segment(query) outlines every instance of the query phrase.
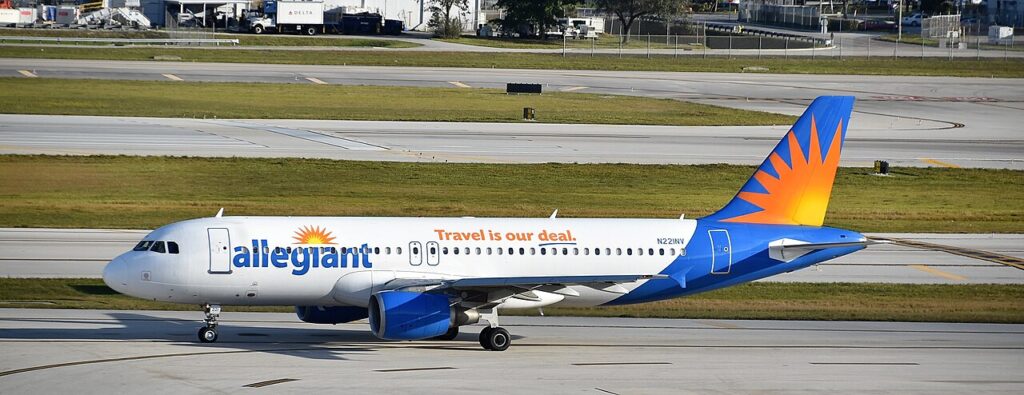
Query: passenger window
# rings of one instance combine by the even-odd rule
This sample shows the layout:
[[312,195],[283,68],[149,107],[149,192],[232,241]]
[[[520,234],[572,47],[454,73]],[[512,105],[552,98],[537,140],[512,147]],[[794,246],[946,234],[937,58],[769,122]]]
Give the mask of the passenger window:
[[622,249],[620,248],[616,248],[616,255],[622,255]]
[[430,247],[429,254],[433,255],[437,253],[436,248],[434,247]]
[[166,253],[165,244],[163,241],[157,241],[152,244],[152,246],[149,251],[160,253]]
[[541,248],[540,251],[541,255],[546,255],[546,248]]
[[530,249],[530,255],[536,255],[536,249],[532,247]]
[[588,256],[589,254],[589,248],[584,248],[583,251],[583,255]]
[[444,255],[448,255],[448,247],[443,247],[442,250],[442,252]]
[[380,247],[374,247],[374,254],[379,255],[380,253]]
[[453,252],[456,256],[457,255],[460,253],[460,249],[456,247],[457,248],[453,248]]
[[627,251],[627,255],[633,255],[633,252],[631,248],[627,248],[626,253]]
[[152,241],[143,240],[138,243],[133,249],[133,251],[148,251],[154,242]]
[[685,256],[686,254],[686,250],[685,248],[681,248],[679,252],[680,257],[681,256]]
[[172,241],[168,241],[170,242],[167,242],[167,248],[169,253],[172,254],[178,254],[179,252],[179,247],[177,243]]
[[638,248],[637,251],[637,252],[639,256],[643,256],[644,254],[644,250],[642,248]]
[[386,255],[390,255],[392,252],[392,251],[391,247],[386,247],[385,249],[385,253]]
[[611,255],[611,248],[605,248],[605,255]]
[[413,247],[412,250],[412,254],[415,254],[413,255],[419,254],[419,250],[418,247]]
[[396,247],[396,253],[399,255],[403,254],[402,253],[402,248],[400,247]]
[[659,248],[659,255],[665,255],[665,249],[663,248]]
[[[482,255],[481,249],[480,247],[476,247],[475,250],[476,255]],[[490,247],[489,249],[488,247],[488,255],[489,253]]]
[[653,248],[649,248],[648,251],[648,255],[654,255],[654,250]]
[[601,256],[601,249],[599,248],[595,248],[594,253],[594,254],[599,256],[600,254]]
[[519,255],[525,255],[525,248],[521,247],[519,249]]
[[286,247],[286,252],[287,254],[291,254],[292,250],[293,249],[289,246],[290,247]]
[[465,255],[469,255],[470,253],[470,249],[469,247],[465,247],[464,249],[464,253]]
[[673,248],[669,248],[669,255],[675,255],[675,249]]
[[[562,253],[564,255],[568,255],[568,248],[563,248]],[[573,254],[575,255],[578,254],[578,249],[574,249],[576,248],[573,249],[577,252]]]

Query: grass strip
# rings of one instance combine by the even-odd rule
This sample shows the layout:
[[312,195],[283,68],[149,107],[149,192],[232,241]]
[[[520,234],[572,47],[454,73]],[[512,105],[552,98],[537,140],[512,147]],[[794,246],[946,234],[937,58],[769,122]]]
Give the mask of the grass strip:
[[115,84],[102,80],[30,79],[10,77],[0,79],[0,91],[5,92],[4,113],[215,118],[319,119],[422,121],[522,122],[522,108],[536,108],[539,121],[561,123],[683,125],[764,125],[791,124],[796,117],[785,115],[734,109],[667,99],[557,92],[540,95],[508,95],[497,89],[314,85],[305,80],[294,84],[186,82],[162,81],[119,81]]
[[949,60],[941,59],[901,58],[895,61],[889,57],[867,58],[836,58],[821,54],[815,59],[793,56],[788,59],[777,57],[740,57],[734,58],[710,56],[704,59],[699,52],[682,53],[678,58],[666,55],[652,55],[650,59],[642,55],[628,56],[576,54],[564,57],[559,54],[402,51],[325,51],[309,50],[297,51],[237,49],[227,48],[211,49],[155,48],[144,47],[83,48],[17,46],[0,46],[0,57],[19,58],[82,59],[107,60],[151,60],[156,56],[175,56],[186,62],[210,62],[278,64],[345,65],[530,69],[645,71],[697,72],[743,72],[744,68],[759,67],[767,69],[767,73],[801,74],[892,75],[1024,78],[1024,59],[963,59]]
[[[491,216],[542,217],[557,207],[562,217],[636,217],[677,218],[681,212],[692,218],[707,214],[723,206],[753,172],[753,167],[730,165],[543,164],[463,164],[376,162],[298,159],[142,157],[116,156],[32,156],[4,155],[0,157],[0,226],[14,227],[151,228],[184,219],[210,216],[224,206],[228,215],[418,216]],[[889,177],[877,177],[867,168],[839,168],[825,224],[869,232],[1024,232],[1024,171],[982,169],[894,168]]]
[[[636,305],[593,308],[544,308],[544,314],[550,316],[578,316],[715,319],[849,320],[889,321],[1020,323],[1024,323],[1024,285],[943,285],[816,283],[768,283],[745,284],[688,297]],[[109,288],[100,279],[22,279],[0,278],[0,307],[53,308],[130,310],[199,310],[196,306],[149,301],[119,294]],[[227,311],[293,312],[293,307],[252,307],[228,306]],[[537,310],[506,310],[505,315],[536,315]]]
[[[109,38],[142,39],[196,38],[238,39],[241,46],[297,46],[320,47],[366,47],[389,48],[410,48],[423,46],[420,44],[397,40],[357,38],[348,38],[333,36],[260,35],[244,34],[210,34],[206,32],[185,33],[177,36],[165,31],[118,31],[96,30],[50,30],[28,29],[0,29],[0,37],[51,37],[74,38]],[[101,45],[105,43],[82,43],[82,45]],[[40,43],[35,40],[27,43]],[[8,42],[16,42],[9,40],[4,40]]]

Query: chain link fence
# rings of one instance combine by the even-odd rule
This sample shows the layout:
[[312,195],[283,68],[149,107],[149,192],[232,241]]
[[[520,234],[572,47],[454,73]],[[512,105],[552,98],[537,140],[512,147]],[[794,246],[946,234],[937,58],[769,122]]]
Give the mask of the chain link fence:
[[830,39],[809,37],[730,35],[633,35],[629,37],[605,34],[597,38],[553,38],[549,40],[551,47],[560,48],[563,56],[577,56],[658,57],[674,57],[787,58],[834,59],[875,58],[903,59],[910,58],[954,59],[992,59],[1024,57],[1024,47],[1011,41],[1000,44],[990,44],[985,36],[964,36],[954,43],[944,38],[924,39],[916,35],[904,35],[902,40],[895,35],[878,37],[842,35]]

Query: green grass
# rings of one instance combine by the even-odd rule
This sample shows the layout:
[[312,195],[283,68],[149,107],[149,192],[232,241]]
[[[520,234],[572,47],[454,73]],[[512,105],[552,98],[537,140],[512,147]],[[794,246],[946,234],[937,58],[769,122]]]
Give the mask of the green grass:
[[[1024,323],[1024,285],[927,285],[905,284],[793,283],[749,283],[693,296],[637,305],[591,308],[544,308],[544,314],[550,316],[597,316],[659,318],[746,319],[896,321],[960,322]],[[537,310],[522,310],[509,313],[536,315]]]
[[501,90],[487,89],[315,85],[305,82],[297,84],[227,83],[155,81],[120,81],[116,84],[99,80],[29,79],[10,77],[0,79],[0,91],[5,92],[4,113],[219,118],[324,119],[429,121],[521,122],[523,107],[535,107],[540,122],[677,125],[760,125],[791,124],[795,118],[785,115],[733,109],[666,99],[556,92],[539,95],[507,95]]
[[[705,215],[725,205],[753,171],[751,166],[718,165],[548,164],[446,164],[285,159],[74,156],[0,156],[0,227],[152,228],[178,220],[210,216],[223,206],[229,215],[420,216],[547,216],[555,207],[563,217],[630,217],[677,218],[681,212],[690,217]],[[1024,171],[932,168],[895,168],[890,177],[874,177],[868,168],[840,168],[825,224],[869,232],[1024,232]]]
[[[545,315],[721,319],[857,320],[891,321],[1024,323],[1024,285],[955,285],[751,283],[683,298],[637,305],[594,308],[544,308]],[[196,306],[149,301],[121,295],[110,289],[100,279],[14,279],[0,278],[0,307],[63,308],[129,310],[198,310]],[[292,307],[226,307],[227,311],[258,311],[293,312]],[[534,315],[537,310],[506,310],[505,315]]]
[[154,56],[176,56],[187,62],[227,62],[232,63],[394,66],[588,70],[666,71],[689,72],[742,72],[744,67],[765,67],[772,73],[809,74],[902,75],[1024,78],[1024,60],[1017,59],[1001,60],[986,59],[982,61],[970,59],[945,60],[912,58],[848,58],[842,59],[820,56],[816,59],[796,58],[735,58],[715,57],[703,58],[697,54],[683,55],[677,58],[670,56],[653,56],[649,59],[641,55],[618,57],[614,55],[598,55],[592,58],[587,53],[563,57],[559,54],[397,51],[323,51],[311,50],[297,51],[237,49],[223,50],[139,47],[99,48],[0,46],[0,57],[16,58],[152,60]]
[[[423,46],[420,44],[398,40],[380,39],[346,38],[335,36],[316,36],[312,37],[291,35],[213,34],[202,32],[197,32],[190,37],[198,37],[224,39],[239,39],[239,45],[246,46],[299,46],[322,47],[370,47],[393,48],[409,48]],[[0,29],[0,36],[45,37],[90,38],[160,39],[175,37],[165,31],[118,31],[96,30],[50,30],[28,29]],[[90,43],[87,45],[97,45],[103,43]]]

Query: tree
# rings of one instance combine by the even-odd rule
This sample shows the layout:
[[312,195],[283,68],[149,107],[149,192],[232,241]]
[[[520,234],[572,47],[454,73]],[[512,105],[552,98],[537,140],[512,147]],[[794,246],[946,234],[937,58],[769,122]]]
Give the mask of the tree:
[[550,27],[557,24],[557,18],[565,17],[565,7],[577,4],[578,0],[498,0],[495,6],[505,10],[505,17],[499,21],[503,30],[517,32],[524,36],[531,31],[530,27],[536,27],[536,34],[541,35]]
[[933,15],[952,14],[955,10],[955,6],[952,0],[923,0],[921,3],[921,11],[927,15]]
[[595,4],[599,10],[615,15],[622,25],[625,32],[624,42],[628,41],[629,32],[633,23],[642,17],[649,15],[654,15],[667,10],[682,8],[687,2],[687,0],[596,0]]
[[452,14],[453,8],[468,9],[468,0],[432,0],[430,8],[432,16],[427,25],[434,31],[434,35],[445,38],[457,38],[461,35],[463,28],[461,20],[457,15],[453,17]]

